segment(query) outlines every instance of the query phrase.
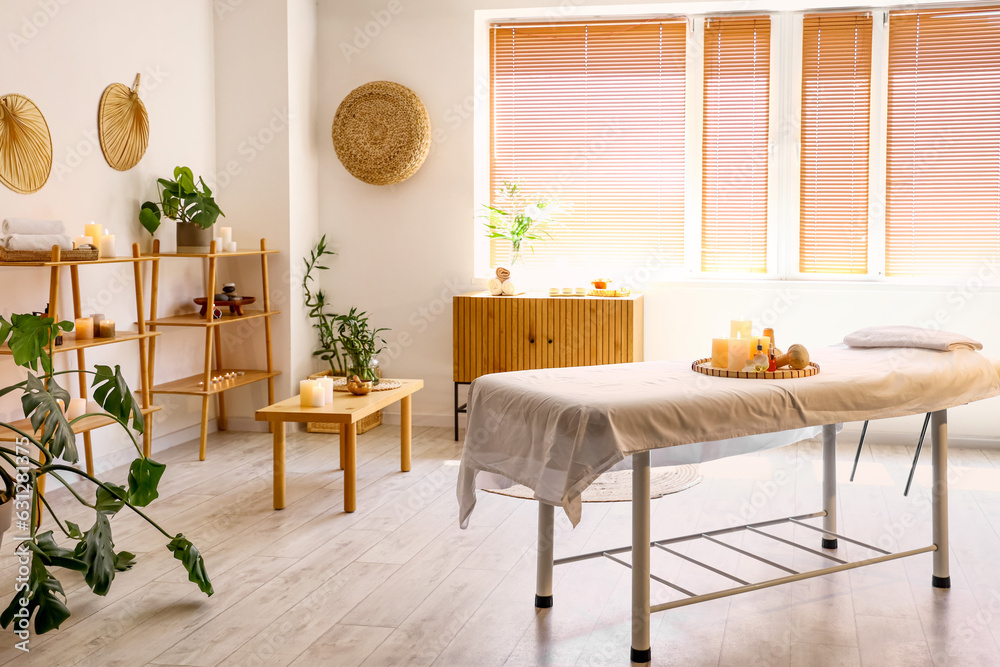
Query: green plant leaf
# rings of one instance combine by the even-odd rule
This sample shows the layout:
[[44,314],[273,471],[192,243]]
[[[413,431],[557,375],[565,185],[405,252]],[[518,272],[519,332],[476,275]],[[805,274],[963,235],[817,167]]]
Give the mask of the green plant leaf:
[[[70,617],[70,612],[65,603],[66,598],[61,583],[49,573],[41,559],[36,555],[32,557],[26,591],[18,591],[4,612],[0,616],[0,626],[6,628],[12,623],[19,613],[27,613],[28,618],[34,617],[33,621],[35,633],[40,635],[58,628],[62,622]],[[22,607],[21,602],[22,598],[29,603]]]
[[193,173],[189,167],[179,166],[174,169],[174,178],[182,191],[189,192],[194,191],[195,187]]
[[155,234],[160,224],[161,213],[157,205],[154,202],[148,201],[141,206],[139,214],[139,223],[151,234]]
[[60,567],[77,571],[83,571],[87,570],[87,564],[75,557],[74,550],[59,547],[54,539],[52,530],[36,536],[34,540],[24,542],[25,546],[40,557],[44,565]]
[[116,514],[124,505],[124,501],[128,498],[128,491],[122,486],[110,483],[104,483],[96,490],[96,510],[101,513],[112,515]]
[[132,568],[136,562],[136,555],[127,551],[123,551],[115,553],[115,567],[116,571],[126,571]]
[[128,501],[132,504],[139,507],[145,507],[158,497],[157,486],[166,468],[165,465],[148,458],[137,458],[131,464],[128,477],[128,486],[129,492]]
[[114,551],[114,546],[108,514],[98,510],[94,526],[84,534],[84,540],[78,544],[74,555],[86,564],[84,579],[94,593],[100,596],[106,596],[115,577],[117,556]]
[[21,398],[24,414],[29,417],[34,430],[39,433],[40,442],[47,445],[53,456],[61,458],[71,463],[78,461],[78,453],[76,448],[75,435],[57,400],[62,400],[64,405],[69,405],[70,394],[58,384],[53,377],[49,379],[49,387],[47,391],[43,381],[29,372],[27,377],[25,390]]
[[46,375],[52,372],[51,360],[47,349],[52,341],[63,331],[71,331],[74,324],[66,321],[56,323],[53,318],[36,316],[31,314],[13,314],[9,323],[5,321],[0,322],[0,344],[6,341],[16,364],[37,371],[39,362]]
[[178,534],[167,546],[176,559],[180,560],[189,574],[189,580],[197,584],[202,592],[209,596],[213,595],[214,591],[205,566],[203,558],[197,548],[181,534]]
[[71,521],[65,521],[65,524],[69,533],[69,536],[74,539],[81,540],[83,539],[83,533],[77,524]]
[[94,400],[109,414],[127,425],[131,417],[131,427],[139,433],[144,431],[144,419],[139,405],[120,372],[120,366],[115,366],[113,370],[109,366],[97,365],[93,384],[94,392]]

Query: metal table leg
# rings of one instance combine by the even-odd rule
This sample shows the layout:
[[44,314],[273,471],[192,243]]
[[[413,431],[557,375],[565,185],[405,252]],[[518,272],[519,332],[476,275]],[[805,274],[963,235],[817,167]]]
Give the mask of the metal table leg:
[[950,588],[948,525],[947,441],[947,410],[943,410],[932,413],[931,418],[932,450],[932,521],[933,541],[936,548],[933,555],[933,567],[932,586],[939,588]]
[[537,559],[535,608],[548,608],[553,606],[552,585],[553,578],[554,530],[554,507],[539,500],[538,505]]
[[831,533],[831,535],[825,535],[822,540],[822,547],[826,549],[838,549],[838,541],[835,535],[837,531],[837,514],[836,446],[836,425],[831,424],[823,426],[823,506],[826,514],[823,520],[823,528]]
[[651,663],[650,632],[650,457],[648,452],[632,455],[633,472],[632,499],[632,626],[631,661],[635,663]]

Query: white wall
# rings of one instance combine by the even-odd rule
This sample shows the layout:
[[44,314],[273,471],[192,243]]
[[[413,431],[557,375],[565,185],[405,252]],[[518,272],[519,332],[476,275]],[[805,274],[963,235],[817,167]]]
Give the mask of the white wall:
[[[340,247],[325,283],[339,312],[356,305],[369,311],[375,324],[392,327],[393,350],[382,357],[392,376],[425,378],[426,388],[414,397],[416,418],[428,423],[449,424],[452,405],[452,318],[449,295],[472,289],[476,202],[473,196],[473,106],[487,102],[473,71],[474,10],[511,7],[627,4],[608,2],[574,2],[455,0],[422,3],[411,0],[360,0],[349,3],[321,0],[319,11],[320,118],[316,133],[321,138],[320,181],[320,226]],[[759,318],[777,303],[774,324],[779,343],[801,342],[813,346],[836,342],[856,327],[882,323],[922,323],[942,315],[941,325],[981,339],[993,355],[1000,356],[1000,330],[994,324],[1000,311],[1000,292],[982,291],[965,295],[950,288],[917,288],[854,284],[773,282],[757,284],[702,282],[646,284],[645,356],[647,360],[707,356],[710,337],[726,330],[728,318],[742,315]],[[348,91],[366,82],[385,78],[412,88],[428,108],[435,137],[430,157],[413,178],[394,186],[370,186],[350,176],[338,161],[328,139],[333,113]],[[950,423],[952,436],[982,438],[997,444],[998,422],[992,415],[995,400],[953,410]],[[920,428],[915,417],[877,425],[877,430],[913,433]],[[1000,281],[990,274],[987,281],[995,291]]]
[[[117,238],[119,255],[129,253],[132,242],[149,243],[149,236],[136,221],[140,203],[155,196],[155,177],[171,174],[175,165],[186,164],[199,173],[215,172],[215,129],[212,7],[206,0],[179,0],[169,3],[108,0],[87,3],[64,0],[5,0],[0,6],[0,69],[3,73],[1,94],[20,92],[35,101],[47,119],[54,147],[54,167],[48,183],[36,194],[20,195],[0,186],[0,217],[60,218],[78,235],[91,220],[104,224]],[[131,86],[136,73],[142,73],[141,95],[150,118],[150,144],[144,159],[131,171],[119,172],[106,165],[96,134],[97,107],[104,88],[115,81]],[[84,313],[100,311],[116,320],[120,329],[131,328],[135,320],[132,269],[128,263],[111,267],[85,267],[80,269]],[[5,315],[42,309],[47,299],[48,274],[45,270],[0,268],[0,309]],[[171,363],[158,365],[157,382],[196,373],[201,358],[188,352],[184,333],[160,337],[159,356]],[[170,440],[163,437],[199,422],[201,414],[192,401],[163,400],[164,410],[155,416],[158,447]],[[87,363],[121,364],[131,386],[138,387],[138,345],[122,344],[88,351]],[[175,309],[192,298],[189,279],[165,264],[160,289],[161,312]],[[131,445],[111,428],[95,432],[95,453],[106,467],[129,455]],[[10,397],[0,402],[0,418],[21,417],[19,402]],[[3,381],[24,375],[6,356],[0,360]],[[69,290],[64,287],[58,311],[65,316],[73,314]],[[65,269],[61,279],[68,288],[70,274]]]

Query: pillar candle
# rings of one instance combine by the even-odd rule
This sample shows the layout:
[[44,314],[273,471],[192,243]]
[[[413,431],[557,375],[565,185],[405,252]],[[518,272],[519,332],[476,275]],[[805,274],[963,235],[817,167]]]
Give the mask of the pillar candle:
[[752,322],[749,320],[731,320],[731,332],[730,334],[731,338],[738,338],[749,339],[751,335],[751,330]]
[[76,336],[77,340],[90,339],[94,338],[94,322],[93,318],[88,317],[84,318],[77,318],[75,321],[75,328]]
[[233,253],[237,252],[237,246],[236,242],[227,242],[224,249],[228,253]]
[[314,380],[302,380],[300,383],[300,407],[312,407],[313,397],[313,387],[319,387],[319,383]]
[[67,419],[71,421],[81,416],[86,413],[87,403],[86,399],[82,398],[75,398],[70,400],[69,406],[66,412]]
[[115,236],[112,234],[106,234],[101,237],[100,244],[100,249],[99,253],[102,258],[114,258],[116,255]]
[[85,245],[94,245],[93,239],[89,236],[79,236],[74,238],[74,249],[77,249]]
[[730,338],[728,342],[728,365],[727,367],[729,371],[742,371],[745,367],[747,362],[752,356],[750,349],[751,340],[748,338]]
[[728,368],[728,350],[729,338],[713,338],[712,345],[712,359],[711,366],[723,369]]
[[222,237],[214,237],[215,247],[215,252],[220,253],[224,252],[224,246]]
[[323,377],[318,380],[324,391],[324,399],[326,403],[332,403],[334,392],[334,383],[332,377]]
[[91,222],[90,224],[86,224],[84,235],[91,237],[93,245],[99,249],[100,249],[101,245],[100,246],[103,229],[102,225]]
[[324,407],[325,403],[325,389],[320,385],[318,384],[311,389],[312,396],[311,407]]
[[225,246],[232,242],[232,227],[221,227],[219,231],[221,235],[222,241],[222,245]]
[[100,320],[98,325],[99,337],[104,338],[115,338],[115,324],[114,320],[103,319],[105,320]]

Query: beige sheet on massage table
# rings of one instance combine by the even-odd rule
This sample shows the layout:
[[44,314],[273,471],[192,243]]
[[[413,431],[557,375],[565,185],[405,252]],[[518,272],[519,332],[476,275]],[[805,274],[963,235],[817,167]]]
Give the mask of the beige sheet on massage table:
[[[709,377],[692,371],[689,362],[669,361],[501,373],[479,377],[470,387],[466,436],[458,483],[461,524],[464,528],[475,505],[477,472],[494,473],[533,489],[536,498],[563,507],[574,526],[580,520],[580,494],[598,476],[633,453],[676,447],[666,459],[654,460],[654,465],[704,461],[785,445],[816,434],[808,427],[902,416],[946,409],[1000,394],[999,366],[977,352],[966,350],[946,352],[912,348],[851,348],[842,345],[814,350],[811,357],[822,369],[815,377],[785,380],[751,380]],[[793,440],[778,433],[798,430]]]

